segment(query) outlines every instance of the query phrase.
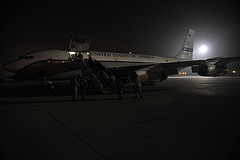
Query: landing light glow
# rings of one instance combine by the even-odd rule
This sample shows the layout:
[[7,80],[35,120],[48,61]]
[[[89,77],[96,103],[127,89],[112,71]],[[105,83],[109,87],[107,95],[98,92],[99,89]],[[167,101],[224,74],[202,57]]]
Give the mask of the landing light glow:
[[200,53],[206,53],[207,51],[207,46],[206,45],[202,45],[202,47],[201,45],[199,49]]

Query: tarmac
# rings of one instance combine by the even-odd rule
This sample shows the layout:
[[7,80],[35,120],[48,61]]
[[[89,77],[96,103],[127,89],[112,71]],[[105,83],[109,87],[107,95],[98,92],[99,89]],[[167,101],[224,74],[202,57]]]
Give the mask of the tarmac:
[[1,146],[0,155],[5,160],[25,159],[38,160],[47,159],[68,160],[133,160],[186,159],[196,160],[209,159],[239,159],[240,145],[240,109],[239,105],[240,93],[240,77],[214,77],[208,78],[181,76],[183,77],[172,77],[153,86],[149,86],[143,87],[143,98],[134,98],[134,94],[131,88],[124,90],[123,99],[118,99],[115,94],[95,94],[86,96],[86,101],[81,101],[75,102],[71,101],[71,96],[69,82],[57,82],[56,91],[51,91],[43,86],[42,82],[4,82],[0,83],[0,142]]

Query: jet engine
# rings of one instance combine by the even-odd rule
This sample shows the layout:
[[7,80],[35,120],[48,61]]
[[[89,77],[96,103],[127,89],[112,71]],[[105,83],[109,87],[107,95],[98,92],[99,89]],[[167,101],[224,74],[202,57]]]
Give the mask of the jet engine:
[[198,66],[196,66],[192,67],[192,71],[193,73],[197,72],[200,76],[221,76],[226,74],[227,72],[226,66],[216,66],[215,64],[207,63],[203,63]]
[[140,71],[136,71],[136,72],[140,78],[141,78],[142,82],[149,82],[162,81],[166,79],[167,79],[168,75],[164,72],[156,72]]

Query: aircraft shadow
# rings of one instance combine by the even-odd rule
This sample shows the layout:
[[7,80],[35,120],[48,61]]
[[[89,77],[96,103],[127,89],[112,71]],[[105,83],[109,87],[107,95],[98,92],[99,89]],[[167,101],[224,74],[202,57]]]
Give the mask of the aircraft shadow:
[[[4,89],[6,90],[4,92],[0,92],[0,96],[2,97],[6,97],[11,99],[13,100],[1,100],[0,98],[0,105],[13,104],[24,104],[43,103],[47,103],[68,102],[73,102],[71,98],[71,89],[68,87],[58,88],[54,91],[51,91],[45,88],[37,87],[26,87],[24,90],[21,86],[20,88],[15,88],[15,90],[13,91]],[[86,100],[84,101],[96,101],[117,100],[124,100],[135,99],[135,97],[134,90],[131,88],[127,88],[123,90],[123,98],[119,99],[116,94],[117,93],[111,92],[113,93],[108,93],[102,94],[94,92],[90,94],[86,94]],[[142,88],[143,96],[144,98],[144,93],[157,92],[161,92],[171,90],[175,91],[174,90],[177,88],[171,87],[151,86],[153,87],[144,87]],[[21,98],[28,97],[53,97],[57,98],[53,100],[34,100],[30,101],[26,100],[20,101],[15,101],[14,98]],[[60,96],[69,96],[69,99],[61,99]],[[79,101],[75,102],[81,102],[81,95],[79,95]],[[95,97],[99,95],[99,99]]]

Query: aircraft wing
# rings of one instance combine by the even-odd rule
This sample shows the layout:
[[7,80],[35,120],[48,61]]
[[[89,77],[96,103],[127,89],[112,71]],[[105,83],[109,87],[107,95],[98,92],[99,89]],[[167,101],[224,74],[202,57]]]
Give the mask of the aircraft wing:
[[179,62],[165,63],[155,64],[157,63],[147,64],[143,65],[129,66],[114,68],[110,68],[106,69],[106,73],[109,75],[113,75],[117,76],[128,77],[132,75],[135,72],[140,70],[141,71],[145,71],[149,73],[161,73],[163,72],[168,75],[174,74],[178,74],[178,70],[176,69],[191,66],[198,65],[205,62],[205,60],[198,60],[196,61],[185,61]]
[[107,69],[107,71],[115,75],[127,76],[138,70],[144,70],[150,73],[154,73],[155,72],[159,73],[163,72],[167,74],[168,75],[174,74],[178,74],[178,69],[181,68],[195,66],[195,67],[201,65],[199,64],[207,63],[211,63],[217,66],[217,67],[226,66],[228,63],[236,61],[240,61],[240,57],[234,57],[226,58],[216,57],[218,58],[213,58],[204,60],[200,60],[184,61],[172,62],[168,63],[152,64],[143,65],[135,66],[131,66],[115,68],[111,68]]
[[226,58],[216,57],[218,58],[213,58],[204,60],[200,60],[186,61],[177,62],[165,63],[158,64],[154,66],[147,71],[152,72],[156,72],[163,71],[174,70],[178,68],[193,66],[197,66],[204,63],[211,63],[218,67],[222,66],[226,66],[227,64],[231,62],[240,61],[240,57],[232,57]]
[[206,61],[211,62],[216,62],[214,64],[217,66],[224,66],[231,62],[240,61],[240,57],[234,57],[222,58],[218,57],[216,58],[209,59]]
[[174,70],[178,68],[188,67],[191,66],[198,65],[205,62],[205,60],[197,60],[195,61],[185,61],[177,62],[165,63],[161,63],[154,66],[147,71],[152,72],[156,72],[163,71]]
[[[238,61],[240,61],[240,57],[236,57],[224,58],[216,57],[218,58],[213,58],[205,60],[201,60],[183,61],[174,62],[166,63],[161,63],[159,64],[153,63],[138,65],[121,67],[107,68],[106,68],[105,72],[109,75],[121,76],[126,77],[130,76],[136,71],[141,70],[146,71],[149,73],[164,73],[167,75],[178,74],[178,68],[181,68],[193,66],[198,66],[203,63],[211,63],[217,66],[224,66],[231,62]],[[46,67],[48,68],[48,75],[53,75],[59,73],[76,70],[79,66],[77,61],[74,61],[70,63],[61,64],[51,65],[51,67]],[[47,70],[47,69],[43,68],[39,68],[39,70]]]
[[111,74],[109,75],[122,76],[128,76],[130,75],[137,70],[145,68],[153,67],[156,64],[147,64],[143,65],[129,66],[122,67],[118,67],[110,68],[106,69],[106,73]]

